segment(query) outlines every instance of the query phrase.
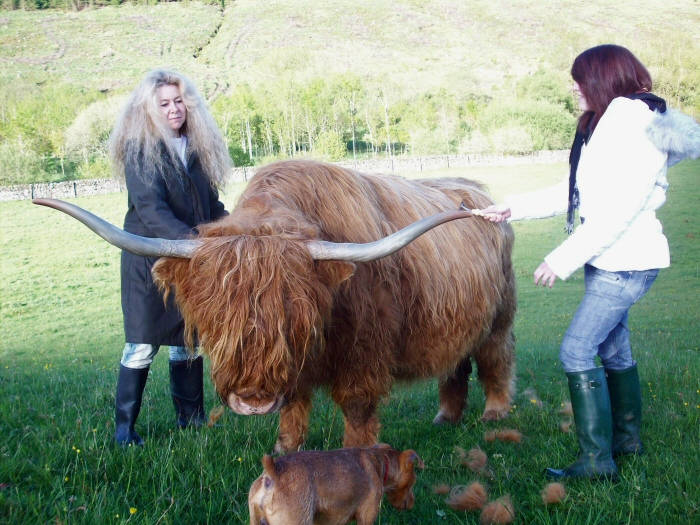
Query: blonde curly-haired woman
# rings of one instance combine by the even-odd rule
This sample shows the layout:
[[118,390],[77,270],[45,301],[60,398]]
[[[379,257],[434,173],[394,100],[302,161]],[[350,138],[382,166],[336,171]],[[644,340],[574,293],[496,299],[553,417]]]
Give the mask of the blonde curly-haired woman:
[[[217,191],[229,173],[231,165],[226,144],[203,100],[190,80],[178,73],[164,70],[155,70],[148,73],[129,98],[113,130],[110,145],[110,155],[116,175],[124,180],[128,191],[128,208],[124,222],[124,230],[141,236],[170,239],[181,239],[196,235],[198,224],[215,220],[227,214]],[[122,354],[115,401],[115,441],[121,445],[143,445],[143,440],[134,430],[150,365],[161,344],[169,346],[171,391],[180,428],[201,424],[206,420],[203,403],[203,369],[201,356],[191,356],[185,346],[183,320],[171,293],[166,304],[150,275],[155,258],[138,256],[124,251],[121,257],[121,295],[126,343]]]

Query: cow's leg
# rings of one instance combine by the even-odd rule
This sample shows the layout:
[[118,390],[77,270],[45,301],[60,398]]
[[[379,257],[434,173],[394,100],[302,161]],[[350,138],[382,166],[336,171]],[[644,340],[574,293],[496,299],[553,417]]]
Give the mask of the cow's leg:
[[[507,416],[510,410],[512,394],[514,385],[514,340],[511,330],[511,326],[509,322],[506,327],[494,330],[486,341],[474,354],[478,370],[478,376],[484,390],[486,398],[485,409],[482,417],[484,421],[501,419]],[[494,323],[495,328],[498,323]]]
[[354,399],[336,400],[343,412],[345,425],[343,447],[353,447],[370,446],[376,444],[381,424],[376,414],[376,401],[353,398]]
[[273,451],[278,454],[283,454],[299,450],[307,437],[309,416],[311,408],[311,398],[310,393],[298,393],[295,398],[286,404],[280,411],[279,435]]
[[453,374],[440,380],[439,385],[439,392],[440,406],[439,411],[433,420],[433,424],[456,423],[461,419],[463,411],[466,405],[466,401],[468,392],[468,381],[472,370],[472,366],[469,356],[460,362]]

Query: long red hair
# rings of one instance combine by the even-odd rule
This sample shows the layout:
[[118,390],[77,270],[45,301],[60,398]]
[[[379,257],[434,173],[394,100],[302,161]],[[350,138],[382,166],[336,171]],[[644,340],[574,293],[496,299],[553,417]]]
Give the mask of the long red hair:
[[649,92],[652,88],[651,76],[645,66],[625,47],[611,44],[605,44],[588,49],[577,56],[572,66],[571,71],[572,78],[578,83],[580,89],[588,104],[589,109],[583,113],[579,119],[578,126],[579,131],[593,130],[612,100],[617,97],[643,92]]

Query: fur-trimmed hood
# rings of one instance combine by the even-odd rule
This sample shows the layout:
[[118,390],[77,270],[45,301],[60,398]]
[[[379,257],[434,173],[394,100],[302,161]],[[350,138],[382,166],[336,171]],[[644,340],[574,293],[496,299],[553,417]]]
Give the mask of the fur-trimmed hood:
[[647,130],[648,136],[658,149],[668,153],[668,166],[671,166],[687,158],[696,159],[700,157],[700,125],[691,117],[677,110],[669,109],[663,113],[658,113]]

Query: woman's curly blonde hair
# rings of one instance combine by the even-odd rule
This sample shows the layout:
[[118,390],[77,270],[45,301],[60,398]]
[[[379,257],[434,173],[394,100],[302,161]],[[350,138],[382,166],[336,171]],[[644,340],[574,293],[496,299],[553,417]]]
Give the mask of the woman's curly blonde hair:
[[138,171],[147,183],[154,173],[160,172],[164,161],[162,154],[164,146],[173,161],[180,162],[170,139],[172,132],[158,105],[157,89],[165,85],[173,85],[178,87],[187,110],[186,119],[181,130],[187,137],[187,151],[197,153],[204,173],[214,187],[221,187],[230,173],[231,162],[226,143],[215,121],[209,112],[203,99],[191,81],[182,74],[172,71],[158,69],[149,72],[137,88],[132,92],[116,122],[110,138],[110,155],[114,172],[117,177],[123,179],[126,164],[146,167]]

